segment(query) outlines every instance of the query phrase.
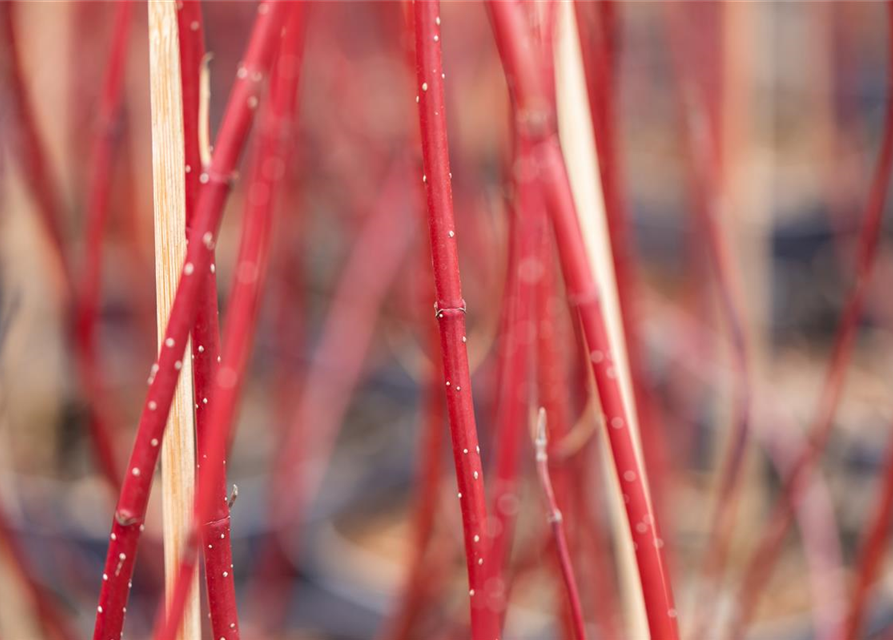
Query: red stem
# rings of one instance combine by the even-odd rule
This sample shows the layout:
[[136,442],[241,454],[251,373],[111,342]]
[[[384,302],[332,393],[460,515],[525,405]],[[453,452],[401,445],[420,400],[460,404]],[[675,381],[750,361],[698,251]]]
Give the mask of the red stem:
[[550,476],[547,448],[548,443],[546,425],[546,415],[545,410],[540,408],[535,440],[536,468],[542,490],[546,500],[548,509],[548,517],[554,540],[555,548],[565,585],[575,635],[578,640],[585,640],[586,636],[583,614],[571,559],[564,530],[562,513],[558,507]]
[[651,636],[654,640],[677,639],[677,614],[664,558],[663,543],[630,431],[597,290],[588,260],[562,155],[558,144],[554,116],[532,59],[533,48],[516,1],[491,1],[487,4],[507,78],[516,92],[518,121],[536,142],[535,151],[539,164],[544,194],[555,234],[568,297],[574,306],[590,353],[590,361],[606,423],[618,480],[622,488],[630,534],[636,545],[636,556]]
[[623,159],[617,139],[618,122],[616,104],[619,92],[614,71],[613,31],[617,29],[614,0],[605,0],[595,3],[576,0],[574,4],[594,136],[615,280],[637,416],[642,434],[643,453],[648,466],[656,504],[660,504],[662,495],[667,488],[665,483],[667,446],[663,426],[657,424],[656,409],[649,393],[644,364],[646,353],[640,334],[637,295],[640,285],[635,259],[635,241],[630,229],[630,217],[624,189]]
[[224,461],[251,352],[269,261],[269,249],[276,195],[290,157],[290,129],[294,121],[303,41],[303,4],[293,4],[283,33],[279,55],[272,74],[270,100],[265,106],[259,129],[258,149],[247,188],[247,202],[226,324],[222,361],[214,379],[214,385],[207,416],[204,459],[211,463],[199,467],[199,485],[192,528],[165,616],[160,611],[154,637],[158,640],[173,640],[178,633],[198,559],[197,540],[201,531],[205,553],[209,602],[220,608],[211,612],[212,623],[217,619],[213,637],[229,640],[238,639],[239,633],[230,548],[218,555],[215,551],[230,541],[230,520]]
[[201,288],[206,280],[193,274],[201,275],[213,267],[213,249],[226,198],[230,190],[234,172],[253,120],[263,78],[269,70],[285,17],[294,5],[274,0],[261,3],[248,46],[227,104],[220,130],[211,167],[202,176],[204,187],[199,194],[194,225],[188,244],[182,272],[158,359],[150,373],[148,393],[140,419],[135,442],[114,517],[94,630],[94,640],[106,640],[120,637],[123,629],[124,615],[140,534],[145,516],[154,471],[187,340],[195,320]]
[[737,279],[727,243],[718,222],[721,214],[722,181],[719,144],[715,137],[719,130],[716,115],[696,89],[690,60],[685,57],[683,38],[685,34],[679,6],[666,5],[665,14],[674,70],[679,84],[678,91],[681,105],[683,138],[691,161],[690,189],[693,195],[693,212],[704,237],[722,314],[729,333],[735,376],[733,428],[719,474],[720,479],[707,547],[703,557],[702,573],[704,580],[695,619],[694,638],[701,638],[714,605],[717,582],[725,566],[738,502],[736,498],[750,430],[750,370],[743,319],[734,285]]
[[440,364],[437,355],[439,337],[434,326],[430,324],[429,355],[432,359],[428,383],[425,393],[424,426],[419,445],[420,452],[417,468],[418,488],[413,524],[413,553],[398,601],[399,607],[379,637],[393,640],[407,640],[428,593],[429,569],[425,562],[426,553],[431,545],[437,509],[439,505],[438,494],[442,473],[444,405],[444,396],[438,371]]
[[[514,165],[515,187],[515,200],[509,225],[511,234],[504,306],[506,315],[499,340],[499,367],[495,432],[493,437],[495,456],[495,478],[493,486],[492,507],[497,523],[490,549],[492,578],[500,580],[510,558],[519,499],[517,489],[519,472],[518,467],[524,425],[528,422],[532,384],[530,360],[534,336],[530,332],[533,315],[533,303],[537,280],[543,273],[536,265],[540,228],[536,212],[538,189],[535,183],[533,161],[529,142],[522,139],[519,143],[519,158]],[[496,604],[503,619],[507,602],[501,598]],[[496,583],[497,593],[503,593],[506,585]]]
[[[200,187],[200,173],[207,169],[202,162],[200,146],[200,127],[204,124],[199,121],[201,93],[201,70],[205,55],[205,48],[201,2],[197,0],[182,0],[177,13],[180,52],[184,131],[186,235],[190,236],[195,219],[195,206]],[[208,456],[210,433],[208,428],[209,402],[220,355],[220,342],[216,271],[207,270],[203,276],[206,280],[201,292],[191,343],[195,405],[195,420],[198,470],[203,465],[225,466],[225,457],[215,459]],[[202,528],[202,551],[206,567],[205,578],[213,638],[238,637],[237,607],[232,562],[229,504],[226,500],[215,502],[215,511]],[[226,473],[221,470],[217,475],[219,481],[214,490],[214,495],[227,495]]]
[[842,638],[844,640],[856,640],[860,637],[869,594],[876,580],[886,552],[887,542],[893,516],[893,441],[888,448],[885,474],[877,495],[877,499],[870,525],[865,534],[863,539],[855,582],[855,586]]
[[415,5],[415,33],[419,112],[430,238],[436,297],[435,312],[440,328],[442,358],[451,435],[462,517],[471,610],[471,635],[474,640],[490,640],[500,637],[498,618],[489,604],[484,582],[490,569],[484,567],[488,535],[482,464],[479,450],[466,345],[465,301],[462,296],[452,201],[450,165],[446,121],[442,56],[439,0],[419,0]]
[[[863,310],[872,272],[875,264],[885,202],[893,166],[893,98],[888,96],[881,152],[871,186],[859,239],[855,281],[850,291],[839,323],[813,423],[810,428],[808,442],[793,465],[785,481],[780,498],[776,500],[770,520],[763,532],[743,578],[738,597],[738,609],[730,627],[730,637],[738,639],[744,632],[778,558],[784,538],[792,523],[793,508],[799,500],[831,432],[835,413],[841,397],[846,373]],[[891,41],[888,64],[888,78],[893,82],[893,43]],[[893,3],[887,2],[889,29],[893,35]]]
[[[307,374],[296,411],[275,462],[272,477],[270,520],[275,533],[292,541],[310,501],[318,493],[353,391],[359,382],[366,356],[372,341],[375,322],[388,290],[409,247],[414,228],[400,212],[405,210],[406,163],[398,159],[393,161],[380,194],[364,223],[340,277],[326,317],[323,333],[313,355],[314,366]],[[277,541],[271,541],[264,550],[260,564],[265,569],[258,577],[268,583],[271,579],[267,568],[280,570],[284,558]],[[280,613],[287,588],[270,589],[264,583],[263,604],[269,620],[271,610]]]
[[66,618],[54,601],[53,596],[35,577],[35,572],[10,523],[4,506],[0,503],[0,543],[6,547],[7,555],[34,605],[36,616],[36,622],[47,631],[49,635],[57,640],[77,640],[79,635],[74,627]]
[[108,219],[113,163],[122,122],[123,86],[132,19],[133,2],[123,0],[116,5],[112,38],[96,122],[96,131],[92,148],[90,182],[88,189],[86,243],[85,261],[78,288],[77,310],[74,345],[77,356],[77,363],[89,405],[89,422],[91,439],[100,470],[112,487],[120,489],[122,472],[115,451],[113,436],[108,426],[117,422],[106,408],[102,388],[102,378],[98,360],[96,333],[101,294],[102,242]]

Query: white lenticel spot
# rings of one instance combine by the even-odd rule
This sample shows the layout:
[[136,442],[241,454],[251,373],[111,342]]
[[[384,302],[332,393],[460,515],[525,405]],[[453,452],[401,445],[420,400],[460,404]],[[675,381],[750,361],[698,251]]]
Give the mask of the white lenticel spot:
[[636,474],[633,470],[628,470],[624,472],[623,477],[627,482],[632,482],[636,480]]
[[165,345],[168,347],[173,347],[175,344],[175,342],[173,338],[167,338],[165,341]]

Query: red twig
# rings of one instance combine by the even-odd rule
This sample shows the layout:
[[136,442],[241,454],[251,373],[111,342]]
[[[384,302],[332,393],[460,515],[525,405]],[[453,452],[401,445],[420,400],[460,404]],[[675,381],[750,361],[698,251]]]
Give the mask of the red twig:
[[888,449],[885,474],[877,493],[877,500],[869,526],[863,538],[853,594],[844,629],[841,636],[842,640],[856,640],[860,637],[869,594],[882,566],[893,516],[893,442]]
[[36,622],[48,632],[50,636],[56,640],[77,640],[79,635],[74,627],[65,617],[53,600],[53,596],[46,589],[35,577],[34,569],[28,559],[25,551],[20,544],[8,518],[5,508],[0,503],[0,544],[6,547],[7,555],[27,592],[34,606],[36,615]]
[[471,635],[474,640],[497,639],[500,633],[497,617],[487,601],[484,581],[489,569],[484,567],[488,537],[482,463],[479,450],[466,345],[465,315],[466,307],[461,291],[456,234],[452,205],[450,165],[446,121],[441,43],[440,4],[438,0],[422,0],[415,3],[415,34],[419,111],[430,237],[436,296],[435,313],[439,324],[450,427],[462,517],[471,610]]
[[439,337],[433,324],[430,328],[429,354],[432,359],[427,388],[425,392],[424,424],[419,446],[420,453],[417,467],[418,487],[415,513],[413,519],[413,551],[398,602],[399,606],[380,637],[392,640],[406,640],[428,593],[426,588],[429,577],[425,557],[431,545],[438,502],[438,490],[442,476],[441,460],[443,452],[444,395],[438,370],[440,365],[437,353]]
[[546,426],[546,409],[540,408],[534,441],[537,473],[548,506],[548,517],[554,540],[555,548],[565,585],[575,634],[578,640],[584,640],[586,636],[584,619],[572,563],[563,524],[563,516],[558,507],[550,476],[547,448],[548,442]]
[[624,191],[624,159],[618,140],[617,98],[619,91],[614,70],[616,59],[613,43],[614,31],[618,29],[615,1],[587,2],[574,0],[578,36],[580,41],[601,185],[623,331],[638,422],[643,435],[642,444],[656,503],[660,503],[665,489],[667,445],[663,426],[657,423],[658,416],[648,388],[644,363],[646,355],[641,337],[637,296],[640,287],[635,252],[635,243],[631,233],[629,209]]
[[94,640],[106,640],[120,637],[140,533],[143,526],[153,473],[158,459],[159,447],[175,389],[188,336],[194,324],[200,292],[206,280],[199,276],[213,267],[213,248],[225,201],[230,189],[235,169],[253,120],[263,78],[269,70],[282,26],[292,5],[284,2],[268,1],[261,4],[244,59],[239,68],[219,132],[212,163],[202,180],[205,184],[199,195],[194,224],[183,269],[158,359],[150,373],[149,388],[137,431],[136,439],[114,518],[94,630]]
[[[186,233],[189,238],[195,219],[195,205],[201,185],[200,174],[208,169],[202,161],[200,128],[208,123],[200,123],[201,76],[205,50],[201,2],[197,0],[183,0],[177,11],[183,101]],[[192,331],[192,357],[198,470],[203,465],[225,465],[225,458],[212,458],[208,456],[209,441],[212,436],[208,429],[209,407],[220,351],[220,342],[216,271],[207,270],[202,277],[207,280],[201,291],[196,318]],[[238,627],[235,588],[232,566],[232,547],[229,535],[230,517],[228,501],[215,501],[215,511],[202,528],[202,551],[206,565],[205,577],[212,632],[214,638],[238,637]],[[226,472],[220,471],[215,476],[220,479],[214,490],[215,495],[227,495]],[[258,212],[248,211],[245,216],[258,217]]]
[[728,246],[719,224],[722,183],[719,143],[715,138],[719,129],[705,98],[698,93],[691,66],[691,60],[686,57],[684,49],[685,26],[680,13],[683,7],[666,5],[665,9],[667,30],[683,116],[682,129],[691,164],[691,191],[693,195],[693,212],[703,234],[722,313],[730,338],[735,376],[733,427],[719,474],[719,483],[702,570],[704,581],[695,618],[694,638],[702,637],[715,600],[717,582],[725,566],[728,549],[733,530],[741,475],[750,429],[750,372],[743,318],[734,284],[737,280]]
[[[490,549],[492,577],[499,581],[510,557],[519,499],[517,493],[519,456],[522,443],[523,426],[528,420],[532,383],[530,362],[534,336],[530,332],[537,279],[542,276],[542,269],[536,265],[540,227],[534,199],[538,196],[530,144],[523,139],[518,142],[519,154],[514,165],[515,194],[510,223],[510,247],[504,300],[505,314],[499,348],[499,377],[494,441],[495,463],[495,478],[493,484],[492,507],[497,523]],[[504,585],[497,583],[493,598],[503,618],[507,602],[494,596],[505,591]]]
[[558,145],[553,113],[532,59],[533,49],[516,1],[491,1],[487,3],[506,75],[517,96],[516,111],[519,124],[536,142],[535,148],[544,195],[551,218],[568,295],[575,308],[590,355],[590,361],[606,423],[619,483],[622,488],[629,528],[637,548],[636,556],[651,636],[654,640],[675,639],[677,635],[676,611],[663,553],[663,544],[630,432],[596,286],[588,261],[562,156]]
[[121,124],[124,76],[131,28],[133,3],[129,0],[123,0],[116,5],[112,38],[96,122],[97,127],[92,149],[90,181],[87,198],[86,257],[78,288],[77,311],[74,347],[77,354],[78,365],[89,404],[89,421],[91,438],[100,469],[112,487],[120,489],[122,472],[115,452],[114,439],[108,427],[116,421],[105,408],[103,397],[96,342],[96,325],[100,301],[102,253],[102,241],[107,224],[111,191],[113,163]]
[[[881,152],[871,186],[859,239],[855,280],[847,298],[838,327],[814,419],[809,431],[808,443],[795,462],[786,478],[781,495],[776,501],[768,524],[746,569],[737,599],[738,607],[730,627],[730,637],[738,639],[743,634],[778,558],[784,538],[792,522],[793,508],[800,499],[812,471],[830,435],[836,410],[842,395],[845,377],[875,262],[885,201],[893,168],[893,98],[888,96]],[[893,3],[887,3],[888,24],[893,35]],[[893,82],[893,44],[888,62],[888,78]]]
[[[385,182],[354,243],[354,247],[341,274],[326,317],[324,330],[312,358],[314,365],[306,376],[300,398],[274,464],[270,508],[271,525],[277,537],[288,535],[291,541],[310,502],[319,490],[353,391],[360,380],[363,365],[374,334],[375,322],[387,292],[410,245],[414,226],[398,213],[407,211],[403,195],[408,165],[400,158],[391,162]],[[270,571],[287,560],[279,540],[269,542],[262,552],[260,579],[270,583]],[[260,591],[267,618],[271,618],[270,610],[281,613],[285,588],[268,589],[265,583]],[[290,496],[287,501],[278,498],[284,495]],[[365,322],[357,323],[356,318],[363,318]]]
[[189,545],[181,562],[173,592],[163,623],[156,627],[155,638],[169,640],[175,637],[180,625],[193,574],[197,567],[197,543],[200,531],[205,546],[206,572],[217,574],[208,577],[209,604],[215,604],[220,609],[211,612],[215,638],[237,639],[239,635],[230,549],[218,556],[213,550],[230,539],[230,523],[224,461],[250,354],[269,261],[269,247],[276,193],[284,175],[290,153],[290,128],[294,122],[303,40],[303,5],[294,5],[283,33],[281,48],[272,76],[270,99],[261,122],[258,149],[247,191],[247,204],[227,319],[222,362],[215,376],[206,427],[204,460],[208,462],[199,469],[199,485]]

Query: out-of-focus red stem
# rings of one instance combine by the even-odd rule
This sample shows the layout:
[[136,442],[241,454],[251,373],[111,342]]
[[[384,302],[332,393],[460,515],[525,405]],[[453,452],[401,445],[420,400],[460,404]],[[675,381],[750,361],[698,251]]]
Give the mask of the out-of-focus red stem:
[[103,236],[107,225],[112,179],[113,162],[120,130],[123,99],[123,86],[132,19],[133,3],[129,0],[122,0],[116,6],[112,38],[99,106],[90,166],[87,209],[86,250],[85,260],[79,283],[76,310],[74,345],[78,367],[89,404],[89,422],[91,439],[100,470],[112,487],[120,489],[122,470],[116,454],[113,436],[108,427],[115,422],[103,394],[96,342],[96,328],[100,302]]
[[459,491],[458,496],[462,517],[471,610],[471,637],[475,640],[497,639],[500,634],[498,618],[488,601],[485,582],[490,567],[484,567],[489,539],[482,464],[474,415],[465,326],[466,304],[462,296],[455,225],[452,203],[452,191],[445,107],[444,74],[442,61],[440,4],[438,0],[419,0],[414,5],[417,84],[429,227],[436,297],[435,312],[440,329],[442,358],[453,452]]
[[[519,501],[518,491],[519,459],[524,427],[528,420],[532,383],[531,357],[534,336],[530,330],[534,313],[533,305],[537,279],[543,271],[536,264],[538,248],[538,213],[531,209],[539,204],[534,166],[530,143],[523,140],[518,143],[519,153],[513,168],[515,192],[510,228],[510,245],[504,301],[505,315],[500,339],[496,421],[494,434],[495,476],[493,483],[492,510],[497,522],[490,549],[492,578],[500,582],[510,556]],[[488,597],[504,617],[506,602],[500,595],[505,592],[505,585],[497,581]]]
[[596,285],[589,264],[561,151],[558,145],[554,115],[532,58],[533,48],[517,2],[492,0],[487,3],[506,75],[515,91],[518,122],[536,142],[535,149],[544,196],[551,219],[568,296],[577,313],[590,356],[590,363],[604,414],[616,472],[623,494],[629,530],[637,546],[636,557],[650,631],[654,640],[675,640],[677,636],[677,614],[664,558],[663,543],[645,483],[646,479],[636,452],[621,392]]
[[877,493],[876,501],[870,523],[863,538],[855,581],[855,585],[844,629],[841,636],[842,640],[858,640],[861,636],[865,613],[870,592],[877,579],[887,547],[889,533],[893,516],[893,442],[888,449],[885,474]]
[[552,532],[556,552],[564,581],[575,634],[578,640],[585,640],[586,636],[584,619],[572,563],[564,530],[562,513],[558,507],[550,476],[547,447],[548,443],[546,424],[546,412],[541,407],[536,428],[535,441],[536,468],[542,490],[545,497],[548,509],[548,519]]
[[714,137],[721,128],[713,121],[717,116],[696,89],[691,60],[684,52],[685,25],[682,21],[681,6],[665,5],[666,25],[681,106],[683,136],[691,164],[690,189],[693,195],[693,212],[704,238],[723,317],[729,333],[735,376],[733,427],[719,474],[719,482],[709,536],[702,568],[703,584],[695,619],[694,638],[701,638],[713,608],[718,579],[724,569],[735,518],[738,491],[750,428],[750,372],[743,318],[734,284],[737,280],[728,246],[719,224],[722,183],[718,141]]
[[635,259],[635,244],[630,227],[630,216],[625,194],[624,160],[618,138],[617,98],[619,91],[614,71],[615,57],[613,42],[614,33],[618,29],[616,8],[613,0],[590,2],[575,0],[574,4],[594,136],[614,273],[637,416],[642,434],[642,446],[656,503],[661,504],[666,485],[667,465],[667,448],[664,430],[659,424],[655,405],[649,393],[644,364],[646,356],[640,334],[637,294],[640,285]]
[[[736,640],[743,635],[776,562],[785,536],[791,525],[794,507],[799,500],[817,461],[826,444],[833,426],[834,416],[842,395],[846,371],[851,355],[876,259],[883,213],[893,165],[893,99],[888,95],[881,151],[868,198],[859,239],[855,280],[847,298],[837,329],[831,354],[813,422],[809,429],[808,442],[793,465],[785,480],[780,497],[776,500],[769,522],[763,531],[751,560],[747,563],[737,600],[738,607],[729,630],[729,636]],[[890,31],[893,35],[893,2],[885,4]],[[888,77],[893,83],[893,44],[891,42],[888,63]]]
[[[197,540],[202,537],[206,566],[209,605],[219,607],[210,613],[215,638],[230,640],[239,639],[239,634],[230,546],[230,519],[224,461],[251,352],[269,261],[269,247],[278,187],[285,173],[291,150],[288,144],[295,114],[303,43],[303,5],[292,5],[282,32],[280,50],[271,75],[270,97],[260,121],[257,154],[254,160],[247,190],[246,206],[226,325],[223,354],[219,369],[214,372],[213,387],[207,418],[203,458],[205,464],[199,467],[199,486],[189,539],[166,612],[155,632],[156,640],[173,640],[178,632],[198,558]],[[214,553],[219,546],[226,545],[225,553]]]
[[94,640],[105,640],[121,637],[135,558],[164,431],[189,335],[194,325],[198,301],[205,279],[199,277],[212,267],[215,239],[235,170],[253,121],[262,82],[270,67],[285,19],[293,9],[292,3],[270,0],[260,4],[256,21],[223,117],[211,166],[204,172],[205,184],[199,195],[193,230],[187,246],[186,256],[158,358],[150,373],[149,387],[113,521],[94,630]]
[[[201,186],[200,175],[207,170],[202,161],[200,127],[208,123],[200,123],[201,76],[205,53],[201,0],[183,0],[178,6],[177,16],[178,24],[183,104],[186,236],[190,236],[195,218],[195,207]],[[191,341],[198,470],[204,465],[225,465],[225,457],[215,459],[208,456],[210,434],[208,424],[211,397],[220,354],[220,342],[216,271],[209,270],[201,276],[207,280],[201,290]],[[206,567],[205,578],[213,638],[238,638],[238,625],[231,542],[229,505],[226,499],[214,502],[214,512],[202,528],[202,552]],[[221,471],[215,475],[220,481],[214,489],[215,495],[227,495],[226,473]],[[251,210],[245,216],[262,217],[267,214]]]
[[32,600],[36,615],[36,622],[47,631],[50,637],[56,640],[75,640],[79,639],[79,634],[74,627],[66,618],[54,601],[53,597],[35,577],[35,571],[28,559],[25,551],[20,544],[10,522],[4,506],[0,503],[0,544],[6,547],[7,555],[27,592],[28,597]]
[[399,606],[380,637],[392,640],[407,640],[423,603],[428,595],[427,584],[429,577],[425,558],[431,544],[438,504],[438,490],[442,476],[442,459],[444,439],[443,431],[445,410],[438,352],[439,346],[439,336],[434,325],[429,323],[429,355],[432,359],[427,388],[425,392],[423,429],[419,445],[420,454],[417,467],[418,487],[413,523],[413,548],[408,571],[405,577],[399,598]]

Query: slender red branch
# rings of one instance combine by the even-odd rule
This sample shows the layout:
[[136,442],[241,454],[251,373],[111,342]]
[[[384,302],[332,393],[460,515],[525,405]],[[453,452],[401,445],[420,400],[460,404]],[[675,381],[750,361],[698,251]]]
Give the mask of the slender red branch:
[[263,78],[269,70],[282,27],[292,4],[271,0],[262,4],[224,114],[211,167],[201,175],[204,186],[199,195],[194,226],[188,245],[186,258],[158,359],[150,373],[149,388],[114,518],[94,630],[94,640],[106,640],[120,637],[123,629],[125,607],[129,593],[136,553],[165,425],[174,393],[189,333],[194,325],[200,293],[206,279],[198,277],[213,267],[213,249],[226,198],[230,190],[234,172],[253,120]]
[[[279,538],[287,535],[290,545],[300,528],[301,520],[310,502],[319,491],[353,391],[357,386],[374,333],[375,323],[388,290],[396,275],[412,239],[413,227],[399,212],[406,212],[405,191],[407,164],[400,158],[393,160],[380,193],[357,236],[349,258],[341,273],[325,320],[323,332],[312,358],[313,366],[307,374],[298,403],[274,464],[271,489],[270,518],[273,530]],[[282,552],[283,542],[274,538],[263,549],[259,578],[265,582],[260,589],[267,619],[281,614],[287,589],[283,588],[268,588],[272,579],[270,571],[279,570],[288,557]],[[290,496],[288,500],[278,499],[284,495]]]
[[443,433],[445,402],[439,370],[440,364],[436,354],[439,346],[439,337],[434,325],[429,325],[429,354],[432,359],[424,403],[424,424],[419,444],[419,457],[417,466],[418,488],[416,498],[416,506],[413,518],[413,548],[408,570],[398,599],[399,605],[380,637],[392,640],[407,640],[427,594],[426,585],[429,579],[425,558],[432,541],[438,500],[438,490],[442,476]]
[[[200,123],[201,76],[205,55],[202,9],[200,0],[185,0],[179,4],[177,11],[183,100],[186,232],[188,239],[195,220],[195,205],[201,185],[200,174],[208,169],[202,161],[200,128],[208,123]],[[225,465],[225,458],[213,459],[208,456],[210,433],[208,429],[209,404],[220,353],[219,319],[216,271],[208,270],[203,276],[206,280],[201,292],[191,341],[198,470],[203,465]],[[238,637],[238,624],[234,578],[232,569],[232,548],[229,534],[230,518],[228,501],[215,501],[215,511],[202,530],[202,551],[206,567],[205,578],[213,638]],[[227,495],[226,472],[220,471],[217,475],[219,483],[214,489],[215,495]]]
[[[855,280],[847,298],[837,329],[831,355],[813,421],[810,427],[808,441],[786,478],[780,497],[776,500],[770,519],[746,568],[737,600],[738,607],[730,627],[730,637],[737,639],[742,636],[770,577],[793,517],[793,510],[808,483],[811,474],[829,438],[838,404],[842,395],[846,374],[876,259],[883,214],[893,163],[893,97],[888,96],[881,152],[871,186],[859,238]],[[891,43],[888,64],[888,78],[893,84],[893,45]],[[893,35],[893,3],[887,3],[889,29]]]
[[122,470],[116,455],[113,436],[108,427],[116,421],[107,409],[103,396],[96,341],[96,327],[101,295],[102,242],[107,224],[112,181],[111,177],[121,124],[124,76],[131,28],[133,3],[129,0],[123,0],[116,5],[112,38],[96,122],[96,133],[93,141],[87,208],[86,251],[85,260],[78,287],[77,309],[74,343],[79,371],[89,404],[89,425],[91,438],[100,470],[112,487],[120,489]]
[[685,31],[680,8],[667,5],[665,16],[673,66],[678,82],[678,92],[681,104],[683,136],[691,162],[690,189],[693,195],[693,213],[704,238],[721,311],[730,338],[735,378],[732,431],[719,472],[719,481],[706,551],[703,556],[701,593],[695,619],[694,638],[701,638],[714,607],[717,582],[724,568],[734,525],[738,492],[750,429],[750,371],[743,317],[734,283],[738,279],[726,240],[719,225],[722,183],[719,142],[715,137],[719,130],[716,115],[696,89],[691,60],[685,57],[684,44]]
[[73,625],[67,619],[54,600],[53,596],[36,578],[34,568],[28,560],[25,550],[20,543],[10,521],[4,506],[0,503],[0,544],[6,547],[7,555],[12,565],[34,606],[36,617],[36,621],[54,640],[77,640],[79,635]]
[[462,517],[471,610],[471,635],[474,640],[497,639],[500,633],[498,620],[488,602],[484,583],[489,569],[484,567],[488,536],[482,465],[475,422],[467,352],[465,323],[466,305],[461,292],[455,224],[452,205],[451,177],[447,134],[442,60],[440,4],[438,0],[421,0],[415,3],[415,36],[420,126],[436,299],[435,312],[440,328],[442,357],[451,435]]
[[589,264],[562,155],[557,140],[554,115],[532,59],[533,49],[517,3],[513,1],[491,1],[487,3],[506,75],[517,96],[516,108],[519,125],[536,141],[535,153],[537,157],[544,195],[557,241],[559,256],[568,296],[575,308],[590,355],[590,361],[606,423],[618,480],[622,488],[630,534],[636,545],[636,556],[651,636],[656,640],[677,638],[677,614],[664,558],[663,544],[631,433],[599,300],[599,295]]
[[216,556],[214,550],[230,541],[230,520],[224,461],[251,352],[259,307],[268,269],[270,240],[276,196],[290,157],[290,129],[294,121],[303,41],[303,5],[295,4],[282,35],[281,48],[272,76],[270,97],[261,120],[257,155],[254,162],[247,192],[247,203],[226,324],[222,361],[216,374],[206,424],[204,464],[199,469],[199,485],[192,528],[165,616],[160,614],[155,639],[173,640],[178,632],[198,559],[197,544],[200,532],[205,547],[206,569],[208,576],[209,605],[214,602],[219,609],[211,612],[215,638],[233,640],[239,637],[232,564],[221,564],[227,559],[231,560],[231,551]]
[[540,408],[534,440],[537,472],[548,510],[548,519],[552,532],[556,552],[564,581],[575,634],[578,640],[584,640],[586,636],[583,614],[571,559],[563,524],[563,516],[557,504],[549,469],[547,448],[548,442],[546,423],[547,419],[545,409]]
[[[510,557],[519,499],[517,494],[519,456],[522,443],[523,426],[528,420],[532,382],[530,362],[534,336],[530,332],[533,315],[534,294],[538,277],[542,275],[542,268],[537,268],[538,234],[536,212],[531,210],[538,187],[535,183],[533,161],[528,141],[518,142],[519,156],[514,166],[515,199],[510,222],[510,244],[504,310],[503,329],[499,347],[499,378],[494,439],[495,463],[495,478],[493,483],[492,510],[497,522],[490,549],[492,578],[499,582]],[[505,592],[505,587],[497,582],[493,598],[503,618],[507,602],[497,600],[496,594]]]
[[625,194],[624,160],[617,134],[619,123],[616,105],[619,93],[614,66],[616,62],[613,41],[614,32],[618,27],[614,0],[587,2],[575,0],[574,4],[594,136],[615,280],[637,417],[642,435],[643,453],[649,469],[655,500],[659,505],[665,488],[667,445],[663,425],[659,425],[656,408],[649,392],[644,363],[647,354],[641,336],[637,296],[640,287],[629,210]]
[[885,474],[877,493],[876,502],[870,522],[863,538],[853,593],[841,640],[858,640],[861,636],[868,597],[881,569],[886,552],[888,537],[893,517],[893,442],[888,448]]

